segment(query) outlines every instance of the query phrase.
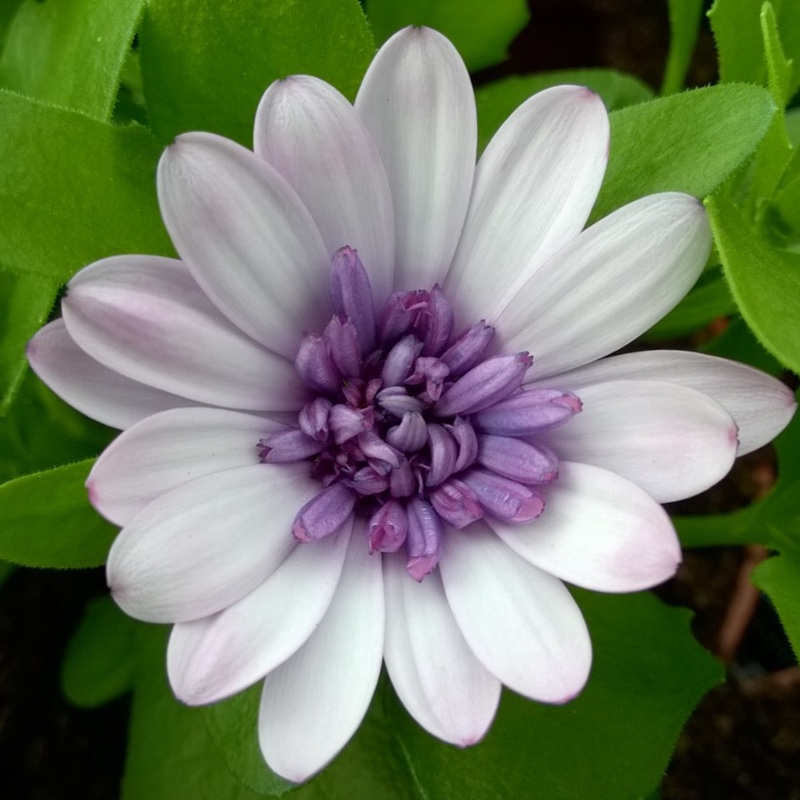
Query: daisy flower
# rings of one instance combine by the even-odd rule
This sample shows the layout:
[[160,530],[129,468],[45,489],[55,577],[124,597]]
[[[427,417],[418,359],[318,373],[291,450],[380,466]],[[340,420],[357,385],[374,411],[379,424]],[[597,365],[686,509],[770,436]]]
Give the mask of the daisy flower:
[[97,421],[125,430],[99,458],[86,484],[94,508],[122,529],[109,554],[107,573],[114,599],[130,616],[173,625],[166,659],[175,696],[190,704],[212,703],[263,680],[258,732],[266,763],[289,781],[304,781],[330,761],[354,733],[369,705],[383,661],[402,704],[427,732],[462,747],[482,739],[495,713],[502,685],[545,703],[563,703],[579,693],[589,674],[592,650],[584,619],[563,581],[607,593],[649,588],[672,576],[681,558],[677,535],[660,504],[696,494],[723,478],[736,456],[768,442],[791,419],[795,399],[781,383],[747,366],[694,353],[662,351],[608,356],[648,329],[683,297],[702,271],[712,244],[704,210],[697,199],[674,192],[643,197],[583,230],[602,182],[609,146],[608,116],[598,96],[583,87],[559,86],[530,97],[502,126],[476,164],[476,112],[467,70],[450,42],[430,29],[406,29],[385,43],[371,64],[353,106],[330,85],[309,76],[292,77],[269,86],[255,116],[254,152],[208,132],[182,134],[163,154],[156,179],[162,216],[181,260],[141,255],[116,256],[87,266],[70,281],[60,317],[29,343],[29,361],[39,376],[65,400]]

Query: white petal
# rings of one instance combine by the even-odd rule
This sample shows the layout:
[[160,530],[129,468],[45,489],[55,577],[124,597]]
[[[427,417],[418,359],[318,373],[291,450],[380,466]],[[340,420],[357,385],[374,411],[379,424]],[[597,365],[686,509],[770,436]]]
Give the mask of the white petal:
[[650,588],[673,576],[682,557],[677,537],[666,512],[640,488],[616,474],[590,465],[562,462],[558,482],[544,488],[546,504],[543,514],[529,524],[513,525],[486,518],[490,525],[507,545],[532,564],[575,585],[603,592],[629,592]]
[[456,620],[469,646],[491,673],[516,692],[541,702],[562,703],[574,697],[585,684],[591,666],[591,644],[586,626],[577,604],[561,581],[524,560],[503,543],[484,523],[478,522],[464,530],[447,536],[440,566],[446,595]]
[[224,138],[206,133],[192,133],[179,136],[163,155],[158,168],[158,192],[162,216],[175,246],[201,287],[228,318],[257,341],[289,358],[294,358],[302,330],[316,331],[329,317],[327,274],[330,256],[309,213],[285,179],[252,152]]
[[270,577],[244,598],[215,615],[175,626],[170,637],[167,658],[167,668],[171,685],[177,697],[189,705],[210,703],[231,695],[254,683],[290,657],[307,641],[326,613],[340,578],[352,526],[348,521],[338,533],[315,543],[297,546],[292,553]]
[[599,358],[630,342],[673,308],[692,286],[702,270],[710,251],[711,237],[703,206],[694,198],[676,192],[648,196],[622,208],[592,226],[552,257],[530,281],[523,285],[495,321],[507,349],[529,349],[535,358],[530,377],[545,377]]
[[355,105],[377,145],[388,175],[395,215],[396,235],[396,289],[430,288],[433,283],[442,279],[453,256],[464,221],[473,180],[477,142],[477,126],[474,96],[468,73],[457,51],[445,37],[428,28],[408,28],[397,33],[382,46],[365,75]]
[[290,530],[296,512],[319,490],[319,484],[308,477],[308,464],[286,465],[258,464],[203,476],[164,494],[144,508],[120,534],[112,545],[107,566],[107,578],[115,599],[126,613],[143,621],[164,622],[192,620],[212,614],[242,598],[268,577],[284,560],[297,543]]
[[495,135],[480,159],[464,231],[444,287],[449,297],[457,299],[463,319],[494,318],[523,283],[538,271],[544,261],[582,231],[600,187],[607,162],[609,129],[607,113],[599,97],[584,87],[558,86],[536,94],[514,112]]
[[166,411],[147,418],[118,437],[101,455],[93,467],[86,484],[93,507],[117,525],[126,525],[147,505],[161,495],[201,476],[225,470],[259,463],[257,443],[260,439],[286,427],[265,418],[222,409],[191,408]]
[[272,84],[263,97],[256,116],[254,140],[255,151],[276,169],[292,186],[315,220],[327,249],[331,254],[346,245],[358,250],[359,256],[369,272],[376,302],[381,304],[392,290],[394,271],[394,217],[388,179],[375,143],[352,105],[335,89],[323,81],[307,76],[294,76]]
[[[341,577],[330,605],[318,627],[296,653],[266,676],[259,717],[259,733],[261,749],[270,768],[290,781],[301,782],[320,770],[341,750],[358,728],[368,708],[380,673],[384,638],[384,597],[380,555],[369,555],[364,530],[356,529],[353,533]],[[363,528],[363,523],[356,522],[356,528]]]
[[204,403],[241,409],[285,411],[299,410],[305,395],[293,365],[290,361],[259,345],[236,328],[212,305],[183,264],[174,260],[140,256],[120,256],[97,262],[82,270],[70,283],[61,307],[68,332],[83,350],[106,366],[134,380]]
[[[404,557],[384,556],[384,569],[387,608],[385,658],[388,672],[398,696],[408,711],[425,730],[444,741],[464,747],[475,743],[484,736],[494,717],[500,695],[501,683],[477,659],[465,640],[454,618],[446,597],[439,572],[431,572],[420,584],[410,578],[406,570]],[[448,536],[460,536],[461,532],[451,531]]]
[[648,379],[671,382],[695,389],[708,395],[728,411],[738,428],[739,446],[738,455],[746,454],[766,444],[785,428],[795,412],[797,405],[793,394],[783,383],[752,367],[725,359],[691,352],[658,350],[619,355],[588,364],[558,377],[559,387],[580,393],[584,387],[607,381],[623,379]]
[[26,354],[33,370],[45,384],[69,404],[87,416],[109,426],[124,429],[155,413],[168,409],[196,405],[194,401],[162,391],[124,376],[104,366],[84,352],[74,341],[67,331],[63,319],[57,319],[42,328],[28,343]]
[[595,465],[616,473],[637,484],[659,503],[673,502],[702,492],[722,479],[732,467],[737,448],[736,426],[728,413],[715,401],[698,391],[662,381],[628,380],[603,383],[584,388],[579,394],[584,410],[564,426],[536,437],[536,441],[551,446],[561,459]]

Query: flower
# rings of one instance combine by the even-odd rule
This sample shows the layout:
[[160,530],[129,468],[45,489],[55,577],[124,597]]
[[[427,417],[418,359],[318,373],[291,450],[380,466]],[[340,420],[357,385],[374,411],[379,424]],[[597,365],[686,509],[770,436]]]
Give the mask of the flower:
[[269,87],[256,116],[255,153],[218,136],[196,132],[180,136],[161,158],[157,183],[162,215],[181,260],[123,255],[89,265],[70,282],[60,318],[40,331],[29,344],[30,363],[43,380],[78,410],[124,431],[99,458],[87,482],[91,503],[122,529],[109,554],[108,578],[116,603],[139,620],[173,623],[167,669],[176,696],[190,704],[211,703],[264,679],[258,734],[267,763],[288,780],[303,781],[332,759],[360,725],[384,661],[399,697],[421,726],[445,741],[466,747],[483,737],[496,710],[501,684],[540,702],[563,703],[580,691],[589,673],[592,646],[581,613],[562,581],[600,591],[627,593],[670,578],[681,558],[677,537],[661,504],[703,491],[727,473],[736,455],[759,447],[783,428],[794,412],[794,398],[782,384],[747,366],[693,353],[662,351],[611,356],[670,310],[695,282],[709,254],[710,236],[702,204],[677,192],[644,197],[583,230],[602,180],[608,152],[608,120],[600,99],[584,87],[558,86],[531,97],[504,124],[477,163],[475,103],[466,69],[449,41],[429,29],[406,29],[384,45],[368,70],[354,107],[323,81],[299,75]]

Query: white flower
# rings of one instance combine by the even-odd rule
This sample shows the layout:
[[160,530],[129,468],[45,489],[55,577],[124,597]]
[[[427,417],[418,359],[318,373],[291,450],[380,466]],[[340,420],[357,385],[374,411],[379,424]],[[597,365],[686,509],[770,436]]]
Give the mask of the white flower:
[[108,577],[115,599],[126,612],[142,620],[173,623],[167,670],[176,696],[191,704],[211,703],[264,679],[258,735],[268,765],[290,780],[303,781],[331,760],[358,727],[373,693],[383,659],[405,708],[433,735],[463,747],[481,739],[492,721],[502,684],[532,699],[559,704],[579,693],[590,670],[591,648],[584,620],[562,581],[605,592],[636,591],[670,578],[681,558],[677,537],[660,503],[696,494],[720,480],[737,456],[769,441],[794,412],[794,397],[782,384],[746,366],[693,353],[659,351],[604,357],[637,337],[674,306],[695,282],[709,254],[710,235],[701,203],[677,192],[644,197],[582,232],[606,168],[608,119],[599,97],[582,87],[560,86],[531,97],[501,128],[476,166],[476,113],[468,74],[450,42],[429,29],[407,29],[377,53],[353,107],[328,84],[302,75],[275,83],[267,90],[256,117],[255,153],[217,136],[194,132],[179,137],[162,157],[157,182],[163,217],[181,260],[123,255],[89,265],[70,282],[61,318],[44,328],[29,344],[30,363],[47,384],[83,413],[125,431],[100,457],[87,483],[94,507],[123,529],[109,554]]

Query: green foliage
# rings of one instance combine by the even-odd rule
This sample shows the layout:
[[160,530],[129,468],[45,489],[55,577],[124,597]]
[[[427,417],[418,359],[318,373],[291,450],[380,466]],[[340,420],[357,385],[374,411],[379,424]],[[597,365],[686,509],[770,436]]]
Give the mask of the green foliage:
[[721,678],[721,668],[694,643],[688,629],[688,613],[666,607],[651,595],[603,596],[582,592],[578,596],[592,635],[595,661],[588,686],[578,698],[565,706],[547,706],[530,702],[505,691],[499,714],[485,740],[473,749],[459,750],[430,739],[398,706],[395,713],[398,731],[410,765],[427,800],[448,800],[455,797],[511,800],[530,796],[531,787],[536,787],[536,796],[553,800],[573,800],[585,797],[621,800],[647,793],[668,762],[676,736],[701,694]]
[[556,71],[523,76],[511,76],[478,88],[475,93],[478,116],[479,140],[479,150],[483,149],[500,126],[514,110],[532,95],[549,87],[565,84],[583,85],[598,93],[609,111],[644,102],[652,98],[653,93],[643,82],[631,75],[608,69],[581,69]]
[[86,606],[80,625],[69,641],[61,673],[62,689],[69,702],[79,707],[92,708],[102,705],[131,690],[133,685],[136,637],[140,624],[124,614],[109,597],[103,596],[90,601]]
[[101,518],[90,506],[83,485],[92,462],[88,460],[20,477],[0,485],[0,558],[26,566],[39,567],[74,568],[96,566],[105,563],[107,552],[118,530]]
[[796,372],[800,371],[800,340],[796,321],[800,318],[800,255],[777,249],[769,245],[747,221],[724,190],[708,199],[709,216],[727,279],[738,306],[747,323],[766,348],[782,363]]
[[661,90],[662,95],[667,95],[680,91],[683,87],[699,31],[703,4],[702,0],[668,0],[671,35],[670,47]]
[[767,131],[775,112],[775,107],[768,92],[757,87],[736,84],[709,87],[673,95],[611,113],[611,153],[605,181],[592,214],[593,221],[635,199],[655,192],[680,191],[702,198],[711,193],[752,154]]
[[144,6],[144,0],[60,0],[56,2],[42,2],[38,0],[24,0],[10,24],[0,63],[0,85],[31,97],[75,110],[104,121],[110,118],[118,88],[120,71]]
[[293,74],[310,74],[327,80],[352,99],[374,51],[373,39],[357,0],[209,0],[150,0],[140,32],[143,87],[153,131],[166,145],[179,133],[196,130],[216,132],[251,147],[254,115],[261,95],[273,81]]
[[410,25],[427,26],[435,29],[447,36],[454,44],[472,72],[502,61],[506,56],[508,47],[513,39],[527,24],[529,13],[525,0],[498,0],[488,3],[483,0],[405,0],[401,3],[394,0],[366,0],[365,6],[376,40],[379,45],[400,29]]

